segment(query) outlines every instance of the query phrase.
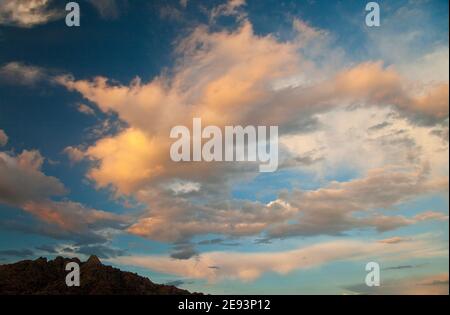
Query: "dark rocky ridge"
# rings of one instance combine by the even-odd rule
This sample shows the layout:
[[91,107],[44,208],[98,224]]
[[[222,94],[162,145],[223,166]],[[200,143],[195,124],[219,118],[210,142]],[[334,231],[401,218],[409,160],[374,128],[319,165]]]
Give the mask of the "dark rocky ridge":
[[[122,295],[184,295],[191,294],[190,292],[170,285],[155,284],[147,278],[109,266],[103,265],[96,256],[91,256],[86,262],[82,262],[77,258],[68,258],[58,257],[53,260],[48,260],[42,257],[35,260],[26,260],[11,264],[0,265],[0,294],[7,295]],[[77,262],[80,266],[80,287],[68,287],[65,282],[66,276],[70,271],[65,271],[65,265],[70,262]]]

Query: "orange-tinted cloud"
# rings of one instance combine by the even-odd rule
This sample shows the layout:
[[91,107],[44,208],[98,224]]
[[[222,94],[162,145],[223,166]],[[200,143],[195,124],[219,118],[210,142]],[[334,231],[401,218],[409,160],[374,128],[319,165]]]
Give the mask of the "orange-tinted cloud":
[[394,261],[398,259],[408,259],[425,256],[430,257],[443,257],[447,252],[441,250],[440,245],[434,244],[429,240],[418,239],[404,244],[387,244],[374,241],[356,241],[344,240],[319,243],[292,250],[273,252],[212,252],[204,253],[197,257],[183,260],[176,260],[169,257],[157,255],[149,256],[126,256],[113,259],[114,263],[141,267],[160,272],[195,279],[205,279],[212,282],[228,279],[238,279],[242,281],[252,281],[260,277],[267,272],[274,272],[284,275],[296,270],[304,270],[319,267],[326,264],[338,261],[367,261],[376,257],[381,261]]
[[449,277],[448,273],[444,273],[440,274],[435,274],[423,276],[418,276],[406,277],[398,279],[386,279],[380,287],[369,287],[365,285],[355,285],[345,288],[349,291],[359,294],[384,295],[449,295],[449,283],[448,281]]
[[[353,212],[379,207],[388,207],[407,199],[413,190],[414,196],[446,188],[446,180],[441,178],[437,182],[418,179],[422,176],[428,177],[427,173],[393,171],[383,165],[379,175],[374,171],[360,180],[342,184],[342,189],[329,188],[297,194],[306,201],[312,200],[311,209],[321,210],[310,212],[299,204],[290,208],[249,203],[237,204],[227,201],[231,181],[237,177],[257,175],[250,164],[228,163],[175,163],[170,160],[169,147],[172,142],[168,135],[172,127],[178,125],[190,126],[194,117],[201,117],[205,125],[278,125],[286,132],[294,133],[300,129],[301,122],[315,119],[318,114],[351,105],[381,108],[392,108],[401,115],[411,116],[418,115],[434,121],[448,117],[448,100],[444,99],[448,89],[448,82],[435,86],[420,86],[403,77],[392,67],[386,67],[380,61],[370,61],[328,73],[325,67],[319,67],[311,56],[330,48],[323,44],[327,34],[300,21],[293,22],[298,38],[282,42],[272,35],[261,36],[254,34],[250,21],[243,19],[240,27],[232,31],[211,32],[206,26],[197,27],[191,34],[179,42],[176,49],[177,59],[171,75],[163,74],[146,83],[137,78],[128,85],[114,84],[104,77],[97,77],[92,80],[77,80],[70,76],[61,76],[54,79],[69,90],[78,92],[104,112],[114,112],[128,126],[116,134],[102,138],[84,150],[83,155],[94,162],[86,175],[100,188],[112,188],[116,195],[131,195],[148,207],[148,213],[128,229],[131,233],[161,240],[171,241],[201,233],[220,233],[236,235],[246,235],[269,231],[272,236],[331,234],[337,234],[348,229],[370,227],[382,231],[420,222],[420,218],[380,215],[362,219],[353,217]],[[217,204],[198,205],[187,197],[172,195],[168,188],[175,181],[197,182],[202,188],[194,193],[208,199],[219,196]],[[338,195],[342,206],[337,210],[331,204],[335,201],[326,193]],[[306,218],[298,224],[285,224],[300,213]],[[409,157],[408,167],[420,167],[420,163]],[[393,188],[384,195],[379,196],[380,186]],[[316,201],[314,195],[321,195],[329,203]],[[358,194],[359,184],[365,189],[362,194]],[[379,197],[379,201],[373,200],[371,195]],[[208,218],[208,224],[204,224],[203,218]]]
[[0,128],[0,147],[6,145],[8,141],[8,137],[6,133],[2,130]]
[[105,234],[126,228],[131,218],[87,207],[79,203],[66,200],[62,201],[53,201],[52,197],[65,195],[67,191],[63,184],[56,178],[45,174],[41,170],[44,160],[41,154],[36,150],[30,151],[24,150],[21,154],[14,156],[4,152],[0,152],[0,202],[27,212],[33,215],[46,225],[37,229],[34,232],[61,238],[85,241],[104,242],[107,238]]
[[63,16],[61,12],[48,8],[52,0],[3,0],[0,4],[0,24],[27,28],[46,23],[59,18]]
[[12,205],[21,205],[30,200],[42,200],[52,196],[58,196],[66,193],[66,190],[61,182],[54,177],[48,176],[41,172],[41,167],[44,160],[40,153],[34,150],[30,151],[25,150],[17,156],[12,156],[4,152],[0,152],[0,201]]

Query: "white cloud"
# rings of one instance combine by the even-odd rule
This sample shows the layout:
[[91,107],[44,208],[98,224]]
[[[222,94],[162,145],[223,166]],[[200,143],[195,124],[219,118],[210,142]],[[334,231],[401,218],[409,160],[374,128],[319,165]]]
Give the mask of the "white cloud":
[[319,178],[327,176],[332,176],[335,172],[345,170],[365,174],[368,170],[389,165],[396,165],[411,166],[425,164],[429,167],[432,177],[439,177],[449,172],[448,165],[448,139],[443,138],[448,129],[448,123],[430,126],[418,125],[389,108],[382,109],[374,107],[359,107],[355,109],[337,109],[315,115],[319,127],[314,131],[289,134],[281,137],[280,142],[292,155],[291,159],[299,161],[308,160],[315,163],[297,163],[299,168],[309,170]]
[[175,181],[169,185],[169,187],[176,195],[181,194],[186,194],[199,191],[201,187],[200,183],[193,182],[179,181]]
[[426,83],[441,82],[448,82],[449,78],[449,47],[448,46],[438,46],[426,53],[411,60],[400,62],[397,64],[397,68],[405,77],[416,78],[416,79]]
[[[387,8],[383,19],[383,26],[376,31],[366,28],[365,29],[368,40],[367,45],[368,54],[380,58],[389,64],[393,64],[403,76],[426,83],[439,82],[448,82],[449,78],[449,56],[448,37],[444,30],[436,29],[434,18],[427,9],[423,9],[424,2],[418,1],[409,1],[407,5],[402,6],[395,9]],[[437,32],[442,32],[443,36],[439,36]]]

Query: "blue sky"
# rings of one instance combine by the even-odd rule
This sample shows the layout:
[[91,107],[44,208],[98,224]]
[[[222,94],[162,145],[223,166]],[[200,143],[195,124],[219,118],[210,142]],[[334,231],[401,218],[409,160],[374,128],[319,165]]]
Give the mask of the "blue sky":
[[[211,293],[285,294],[426,293],[448,293],[448,1],[378,1],[381,9],[381,27],[365,26],[365,1],[193,1],[134,1],[118,0],[80,1],[81,27],[66,27],[63,1],[28,2],[28,7],[18,15],[16,1],[6,0],[0,6],[0,263],[40,257],[99,255],[104,262],[145,275],[160,283],[174,282],[185,289]],[[278,125],[280,129],[279,169],[272,173],[259,173],[254,163],[176,163],[169,161],[170,127],[189,124],[199,115],[207,123],[217,125]],[[364,287],[366,262],[379,261],[384,285],[371,291]],[[174,185],[184,186],[185,192],[177,192]]]

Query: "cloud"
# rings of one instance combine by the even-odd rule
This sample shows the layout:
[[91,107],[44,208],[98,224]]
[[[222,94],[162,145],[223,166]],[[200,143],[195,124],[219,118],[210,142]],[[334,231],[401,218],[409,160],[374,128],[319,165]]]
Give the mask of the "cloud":
[[394,244],[402,242],[410,241],[411,240],[410,238],[400,237],[392,237],[390,238],[384,239],[377,241],[379,242],[389,244]]
[[416,266],[410,265],[398,265],[400,266],[395,266],[383,268],[382,270],[396,270],[411,269],[415,267]]
[[4,25],[28,28],[38,25],[45,24],[51,21],[56,20],[62,17],[62,12],[50,8],[51,0],[3,0],[0,4],[0,25]]
[[4,131],[5,130],[0,129],[0,147],[6,145],[8,141],[8,137]]
[[394,67],[384,67],[382,62],[367,62],[346,70],[340,71],[332,80],[325,83],[322,87],[326,95],[328,90],[332,98],[354,102],[357,101],[364,103],[375,104],[393,105],[412,114],[416,114],[423,115],[440,119],[448,117],[448,95],[449,87],[448,82],[433,84],[419,93],[419,91],[408,88],[408,82],[396,71]]
[[79,244],[75,245],[67,244],[60,244],[55,246],[51,245],[42,245],[35,248],[38,250],[43,251],[50,254],[60,255],[75,254],[79,254],[87,256],[95,255],[102,259],[115,258],[126,254],[126,250],[111,247],[105,244]]
[[406,76],[417,78],[425,82],[444,82],[448,81],[449,75],[449,46],[437,46],[431,51],[421,56],[416,57],[413,61],[401,63],[398,67],[400,72]]
[[63,151],[68,157],[72,162],[78,162],[84,159],[85,157],[85,153],[80,149],[76,147],[68,146]]
[[186,8],[188,4],[188,0],[180,0],[180,6],[183,6],[181,7]]
[[354,229],[375,229],[380,232],[391,230],[401,227],[419,223],[425,220],[447,220],[448,216],[443,213],[428,211],[412,217],[389,214],[374,209],[390,209],[401,203],[412,199],[422,194],[441,192],[445,192],[448,186],[448,180],[445,176],[434,180],[426,180],[426,170],[420,169],[409,171],[389,169],[373,169],[366,177],[346,182],[334,182],[322,188],[307,191],[295,190],[290,193],[280,194],[277,200],[267,203],[244,201],[226,201],[197,204],[184,199],[161,193],[154,195],[148,193],[144,196],[137,195],[140,200],[152,205],[151,216],[141,218],[127,229],[129,233],[163,241],[177,241],[187,239],[195,235],[210,233],[237,236],[258,235],[265,232],[269,238],[282,238],[292,236],[339,235]]
[[222,244],[224,240],[220,238],[216,238],[214,239],[204,240],[197,243],[200,245],[207,245]]
[[[448,54],[444,47],[435,47],[424,55],[413,58],[416,67],[407,72],[405,64],[383,62],[377,59],[346,63],[339,47],[334,47],[329,32],[314,27],[300,20],[293,20],[294,38],[281,40],[274,34],[258,35],[243,11],[244,1],[230,1],[211,11],[212,21],[224,15],[236,17],[240,24],[230,30],[217,31],[217,25],[195,27],[188,35],[176,42],[174,67],[146,82],[137,77],[127,85],[105,77],[81,78],[65,75],[54,78],[62,87],[79,94],[94,107],[79,105],[78,110],[86,115],[98,110],[108,115],[108,119],[88,130],[85,145],[74,144],[63,149],[71,161],[86,160],[89,167],[85,176],[99,189],[110,189],[117,200],[128,197],[145,209],[133,218],[100,210],[66,199],[54,199],[67,193],[64,185],[57,179],[44,173],[42,167],[44,159],[38,151],[26,151],[18,154],[0,152],[0,202],[17,207],[39,219],[31,224],[17,220],[3,220],[0,226],[77,242],[63,248],[64,252],[102,255],[114,262],[139,266],[183,277],[216,281],[229,278],[251,281],[268,272],[286,274],[295,270],[313,268],[337,261],[364,260],[380,257],[389,261],[411,257],[449,256],[440,244],[421,240],[396,237],[371,241],[344,241],[322,243],[286,251],[249,253],[233,251],[198,253],[196,245],[226,244],[223,239],[253,235],[263,242],[273,242],[277,238],[326,235],[341,236],[362,230],[379,233],[432,220],[448,221],[448,213],[434,211],[400,214],[395,212],[399,205],[429,194],[448,194],[448,78],[443,70],[434,75],[438,68],[434,60],[443,61]],[[242,163],[172,163],[168,154],[171,141],[168,136],[171,126],[190,125],[193,117],[201,117],[204,125],[280,125],[280,153],[285,171],[309,172],[320,185],[298,187],[278,192],[271,202],[236,199],[232,193],[236,183],[270,180],[258,178],[255,165]],[[115,234],[125,232],[138,236],[176,244],[168,256],[121,256],[129,254],[105,245]],[[1,68],[0,77],[11,82],[32,85],[50,76],[46,70],[12,61]],[[116,1],[97,1],[93,2],[102,17],[115,18],[119,13]],[[214,234],[222,237],[195,243],[185,243],[197,236]],[[445,279],[433,279],[422,287],[439,286]],[[353,178],[329,182],[329,178],[342,178],[348,172]],[[429,69],[429,73],[419,72],[422,67]]]
[[99,187],[105,187],[112,183],[117,183],[118,190],[122,192],[129,193],[135,190],[151,177],[156,176],[165,170],[162,165],[155,164],[163,153],[157,144],[155,140],[148,138],[140,129],[129,128],[115,136],[105,137],[99,140],[96,145],[88,148],[84,153],[89,159],[102,161],[98,168],[89,170],[88,178],[96,182]]
[[449,279],[448,281],[448,274],[446,278],[444,275],[441,279],[434,279],[430,281],[423,282],[422,285],[431,286],[446,286],[448,290]]
[[109,19],[113,19],[117,18],[120,14],[118,0],[88,0],[96,9],[102,18]]
[[89,246],[84,246],[76,247],[74,251],[74,252],[88,256],[95,255],[102,259],[114,258],[120,256],[126,255],[126,251],[121,249],[118,249],[103,245],[87,245]]
[[235,16],[239,19],[244,19],[246,16],[245,12],[239,9],[247,4],[245,0],[229,0],[225,3],[219,5],[211,10],[210,15],[210,20],[213,21],[219,17],[222,16]]
[[33,251],[32,251],[28,249],[25,249],[21,250],[0,250],[0,256],[12,256],[21,258],[28,257],[34,255]]
[[19,222],[5,222],[5,228],[11,228],[46,235],[60,239],[76,239],[82,242],[104,242],[112,235],[128,226],[130,218],[108,212],[87,207],[83,204],[67,200],[55,201],[50,198],[65,195],[68,191],[57,178],[45,175],[41,169],[45,160],[39,152],[35,150],[29,151],[25,150],[16,156],[0,151],[0,203],[21,209],[39,219],[39,223],[30,228]]
[[182,10],[170,5],[161,6],[159,12],[161,19],[166,19],[171,21],[180,22],[187,22],[187,18],[185,20],[184,13]]
[[59,202],[46,200],[38,202],[34,201],[26,202],[23,206],[24,210],[34,215],[45,222],[53,224],[68,232],[78,233],[81,234],[86,233],[86,234],[107,228],[112,229],[120,229],[122,225],[126,225],[126,218],[109,212],[89,208],[79,203],[70,201],[63,201]]
[[27,65],[19,62],[11,62],[3,65],[0,69],[0,82],[2,83],[32,86],[39,82],[47,77],[46,71],[39,67]]
[[352,292],[360,294],[383,295],[448,295],[449,291],[448,282],[448,273],[441,274],[438,274],[405,278],[397,279],[390,279],[384,280],[381,286],[377,287],[369,287],[364,284],[359,284],[348,286],[345,289]]
[[58,252],[56,247],[49,245],[43,244],[45,245],[37,246],[36,248],[37,250],[46,252],[47,253],[53,254],[57,254]]
[[[449,54],[448,39],[446,39],[445,30],[436,27],[435,18],[431,12],[422,1],[410,1],[408,5],[400,6],[394,9],[390,8],[384,12],[383,23],[383,27],[374,32],[369,28],[363,27],[367,37],[366,46],[366,50],[369,55],[383,59],[386,63],[394,65],[403,76],[425,83],[429,83],[448,82],[449,74]],[[402,25],[401,29],[397,25]]]
[[[331,176],[338,170],[346,170],[360,174],[364,174],[370,169],[383,167],[387,165],[419,165],[428,164],[430,176],[439,178],[443,174],[448,174],[448,141],[443,141],[449,124],[445,123],[429,126],[419,125],[389,108],[363,107],[349,108],[334,109],[314,116],[318,127],[314,130],[306,132],[295,132],[282,136],[280,140],[281,146],[285,148],[289,157],[285,159],[284,165],[290,166],[289,164],[310,172],[320,178]],[[307,159],[315,163],[295,163],[298,158]],[[348,159],[352,159],[352,165],[348,164]]]
[[[330,104],[343,103],[377,104],[387,106],[394,106],[413,115],[424,115],[438,119],[448,117],[448,84],[438,84],[416,95],[408,87],[407,80],[403,78],[392,68],[385,68],[381,62],[367,62],[342,71],[328,79],[290,89],[274,90],[269,87],[277,80],[300,73],[317,81],[320,73],[311,61],[304,60],[298,51],[301,45],[295,41],[282,43],[271,36],[260,37],[254,34],[250,23],[246,20],[236,32],[223,32],[211,33],[204,27],[199,27],[179,44],[177,49],[182,55],[172,78],[161,76],[146,84],[137,79],[128,86],[109,84],[106,78],[98,77],[91,81],[76,80],[66,75],[56,80],[69,89],[80,92],[85,98],[94,103],[104,112],[114,111],[131,127],[115,137],[108,139],[108,143],[116,142],[117,146],[127,145],[130,136],[137,139],[152,138],[146,141],[152,153],[143,167],[149,172],[148,180],[166,175],[169,161],[166,154],[169,144],[166,134],[172,126],[179,124],[190,125],[193,116],[201,116],[205,123],[222,126],[226,123],[279,125],[288,129],[301,117],[310,116],[329,108]],[[125,182],[111,173],[106,156],[112,152],[106,152],[105,140],[99,142],[96,149],[92,148],[92,158],[100,161],[99,167],[91,174],[100,185],[113,184],[120,192],[125,193],[135,189],[132,178]],[[320,32],[301,24],[299,36],[310,38],[320,38]],[[196,172],[198,168],[190,166],[179,172]],[[197,47],[208,47],[204,51]],[[123,147],[128,151],[135,149]]]
[[[214,163],[183,166],[172,164],[167,155],[170,144],[167,134],[172,126],[182,124],[190,126],[193,116],[201,116],[205,124],[223,125],[228,124],[280,125],[283,129],[295,127],[300,117],[311,116],[328,108],[330,104],[345,103],[377,104],[387,106],[397,105],[398,109],[438,118],[448,115],[448,101],[445,96],[448,90],[444,84],[430,88],[424,95],[412,96],[403,85],[404,79],[393,69],[384,67],[380,62],[368,62],[342,71],[328,79],[291,88],[274,91],[271,87],[274,81],[301,73],[317,81],[320,73],[311,61],[304,60],[298,52],[300,44],[296,42],[279,42],[272,36],[258,36],[254,34],[250,23],[246,20],[239,29],[233,32],[210,32],[204,27],[199,27],[189,36],[179,43],[177,50],[181,55],[173,77],[160,76],[144,85],[138,77],[128,86],[109,84],[107,78],[97,77],[91,81],[74,79],[69,76],[58,77],[57,81],[71,90],[77,91],[105,112],[115,111],[121,120],[131,126],[112,137],[104,138],[86,150],[87,155],[99,162],[97,167],[90,170],[88,177],[92,179],[101,187],[112,185],[121,193],[127,194],[151,183],[178,175],[192,181],[200,169],[208,169],[211,178],[220,178],[218,172],[243,171],[235,167],[218,167]],[[317,32],[302,24],[300,36],[317,38]],[[144,172],[125,178],[122,174],[136,174],[129,160],[130,155]],[[206,47],[203,51],[197,47]]]
[[[438,192],[444,194],[448,181],[445,152],[448,148],[441,139],[431,134],[432,126],[443,124],[448,115],[448,82],[421,84],[404,77],[392,66],[386,66],[380,61],[372,60],[356,64],[330,65],[318,62],[328,51],[335,53],[325,31],[310,26],[302,21],[294,20],[295,39],[280,42],[274,35],[256,35],[249,21],[244,17],[236,29],[225,31],[213,31],[207,26],[196,27],[189,35],[177,42],[175,65],[171,72],[161,74],[147,83],[136,77],[129,85],[113,83],[106,77],[96,77],[90,80],[76,79],[69,75],[56,77],[56,81],[71,91],[77,92],[105,113],[114,112],[126,126],[115,134],[104,136],[83,150],[83,155],[92,163],[86,175],[99,188],[112,188],[115,197],[130,196],[149,208],[127,231],[132,234],[169,242],[184,240],[199,234],[215,233],[234,236],[268,234],[272,237],[327,235],[338,235],[353,229],[373,228],[381,232],[417,223],[433,217],[443,219],[443,214],[411,217],[387,214],[374,210],[380,208],[387,209],[421,195]],[[270,203],[231,200],[230,192],[234,181],[256,178],[256,166],[251,163],[176,163],[171,161],[168,154],[171,143],[169,132],[174,125],[192,125],[192,117],[201,117],[204,125],[279,125],[284,146],[280,150],[285,167],[300,165],[314,170],[326,165],[321,174],[348,164],[350,158],[362,178],[345,183],[333,183],[315,191],[296,191],[286,198],[282,196]],[[199,188],[184,194],[177,193],[170,187],[175,183],[197,183]],[[383,128],[367,130],[381,122],[370,118],[375,115],[380,119],[396,115],[391,124]],[[295,143],[301,147],[310,147],[299,155]],[[430,124],[418,126],[418,116]],[[408,131],[402,136],[401,128]]]
[[187,282],[184,280],[171,280],[173,281],[166,282],[165,285],[176,286],[178,287],[183,285],[187,283],[193,283],[191,282]]
[[[315,244],[292,250],[276,252],[213,252],[203,253],[198,257],[185,260],[176,260],[163,256],[126,256],[111,260],[114,263],[147,268],[155,271],[193,279],[205,279],[211,282],[220,281],[226,279],[238,279],[242,281],[253,281],[269,271],[284,275],[296,270],[304,270],[314,268],[337,261],[368,261],[374,258],[385,260],[407,259],[415,257],[430,257],[447,255],[448,251],[443,251],[439,246],[427,240],[419,240],[404,244],[385,244],[378,242],[369,242],[342,240]],[[208,268],[214,265],[218,268]]]
[[125,124],[119,120],[112,117],[110,117],[103,120],[99,120],[96,124],[86,129],[86,138],[90,140],[95,140],[116,134],[123,130],[125,128]]
[[194,192],[198,192],[202,186],[198,183],[192,182],[190,182],[177,181],[168,186],[170,187],[170,188],[176,195],[181,194],[186,194]]
[[436,181],[422,182],[423,169],[408,173],[385,169],[376,169],[369,172],[367,177],[346,182],[335,182],[326,187],[313,191],[295,191],[286,198],[274,202],[282,207],[294,210],[298,215],[298,221],[289,220],[289,222],[281,223],[272,227],[269,231],[269,235],[273,237],[283,237],[297,235],[315,235],[319,234],[338,235],[345,231],[353,229],[372,227],[381,232],[395,229],[399,227],[414,224],[431,218],[447,220],[447,216],[442,213],[428,212],[409,218],[397,215],[387,215],[370,211],[376,209],[387,209],[422,194],[432,191],[439,191],[444,192],[448,186],[448,178],[442,178]]
[[15,206],[21,206],[31,200],[44,200],[51,196],[59,196],[65,194],[66,190],[61,182],[57,178],[45,175],[41,170],[44,159],[39,152],[34,150],[30,151],[25,150],[17,156],[12,156],[4,152],[0,152],[0,174],[3,174],[0,178],[0,202]]
[[43,235],[56,240],[73,241],[80,245],[103,244],[109,241],[116,236],[129,225],[129,219],[125,216],[116,215],[100,210],[93,209],[72,201],[63,201],[59,202],[50,200],[39,202],[29,202],[21,207],[22,210],[32,215],[32,217],[25,220],[23,214],[20,218],[5,219],[0,222],[0,227],[5,230],[19,231],[28,234],[32,234]]
[[77,110],[81,113],[88,115],[95,115],[95,111],[90,107],[88,105],[82,104],[78,104]]
[[170,254],[170,258],[178,259],[182,260],[189,259],[198,255],[198,253],[193,244],[186,243],[188,244],[179,244],[175,246],[175,251]]

